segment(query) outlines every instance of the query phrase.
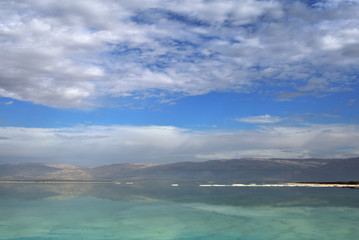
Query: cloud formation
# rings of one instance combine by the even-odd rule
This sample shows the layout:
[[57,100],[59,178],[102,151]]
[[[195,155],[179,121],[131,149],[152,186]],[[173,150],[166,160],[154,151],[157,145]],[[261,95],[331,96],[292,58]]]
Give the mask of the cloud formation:
[[359,5],[358,1],[274,1],[246,0],[242,1],[204,0],[167,1],[163,0],[105,1],[92,0],[88,1],[51,0],[15,1],[10,0],[0,2],[0,96],[51,106],[84,108],[101,106],[99,99],[121,96],[154,95],[161,98],[164,93],[187,95],[205,94],[211,91],[236,91],[249,92],[257,90],[264,86],[271,86],[279,95],[279,89],[298,94],[327,92],[349,91],[356,80],[356,68],[359,56]]
[[274,123],[279,122],[284,120],[279,117],[275,116],[273,116],[266,114],[267,115],[255,116],[248,117],[242,118],[237,118],[236,121],[250,123],[257,123],[261,124],[268,123]]
[[259,129],[251,130],[223,131],[196,131],[170,126],[81,126],[69,128],[34,128],[4,127],[0,128],[0,163],[19,162],[25,162],[70,163],[82,166],[107,164],[123,162],[136,162],[167,163],[181,161],[202,161],[208,159],[221,159],[251,157],[281,157],[302,158],[319,157],[328,158],[357,156],[359,152],[359,125],[314,125],[305,127],[263,127]]

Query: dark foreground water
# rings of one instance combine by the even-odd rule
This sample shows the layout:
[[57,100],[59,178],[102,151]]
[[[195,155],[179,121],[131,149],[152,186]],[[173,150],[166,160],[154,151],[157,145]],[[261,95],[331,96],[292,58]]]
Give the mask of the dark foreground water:
[[0,183],[0,239],[27,240],[64,239],[68,240],[137,239],[210,239],[283,240],[323,239],[328,240],[359,240],[359,189],[321,188],[228,188],[213,187],[207,188],[199,187],[197,183],[179,183],[179,187],[172,187],[169,182],[153,183],[118,184],[108,183],[45,183],[41,184],[23,183]]

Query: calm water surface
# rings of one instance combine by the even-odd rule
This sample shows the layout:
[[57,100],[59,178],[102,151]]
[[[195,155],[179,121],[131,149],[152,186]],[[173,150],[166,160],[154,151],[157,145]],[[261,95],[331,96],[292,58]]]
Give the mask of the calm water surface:
[[165,182],[157,183],[136,183],[132,185],[107,183],[49,183],[45,184],[17,183],[0,183],[0,239],[22,240],[69,239],[73,240],[82,239],[90,240],[115,239],[218,239],[275,240],[332,239],[359,240],[359,189],[323,188],[200,188],[197,183],[179,183],[179,187],[171,187],[171,183]]

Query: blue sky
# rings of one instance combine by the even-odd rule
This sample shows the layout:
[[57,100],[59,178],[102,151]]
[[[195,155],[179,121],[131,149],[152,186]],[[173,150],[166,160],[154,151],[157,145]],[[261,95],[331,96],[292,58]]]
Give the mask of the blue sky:
[[35,0],[31,1],[2,1],[0,7],[0,163],[27,162],[71,163],[77,165],[97,165],[121,162],[149,162],[156,163],[245,157],[324,158],[359,156],[359,99],[358,95],[359,21],[359,1],[330,0],[326,1],[267,1],[247,0],[235,1],[215,0],[169,1],[163,0],[135,1],[50,1]]

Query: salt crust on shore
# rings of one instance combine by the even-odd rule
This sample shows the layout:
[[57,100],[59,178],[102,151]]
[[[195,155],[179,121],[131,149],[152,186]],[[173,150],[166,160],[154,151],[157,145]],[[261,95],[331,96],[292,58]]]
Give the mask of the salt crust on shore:
[[287,183],[283,184],[231,184],[227,185],[215,184],[202,184],[198,186],[203,187],[322,187],[320,188],[329,187],[341,187],[346,188],[350,187],[359,188],[359,185],[349,184],[330,184],[312,183]]

